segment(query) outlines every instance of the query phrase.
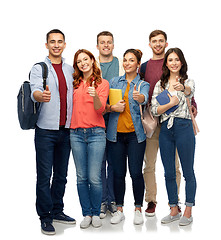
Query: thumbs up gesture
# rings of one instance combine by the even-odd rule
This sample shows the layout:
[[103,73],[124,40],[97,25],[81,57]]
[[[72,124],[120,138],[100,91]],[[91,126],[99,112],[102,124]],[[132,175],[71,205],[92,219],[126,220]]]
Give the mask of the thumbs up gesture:
[[49,89],[49,87],[50,86],[46,85],[46,89],[43,91],[42,96],[43,102],[49,102],[51,98],[51,93]]
[[137,101],[138,101],[140,93],[136,90],[136,83],[133,90],[133,99]]
[[93,80],[92,85],[91,87],[88,87],[88,92],[91,97],[95,97],[96,95],[96,91],[94,85],[95,84]]
[[176,76],[176,81],[174,85],[173,83],[173,86],[174,90],[179,91],[183,90],[184,89],[184,85],[179,82],[179,78],[180,77]]

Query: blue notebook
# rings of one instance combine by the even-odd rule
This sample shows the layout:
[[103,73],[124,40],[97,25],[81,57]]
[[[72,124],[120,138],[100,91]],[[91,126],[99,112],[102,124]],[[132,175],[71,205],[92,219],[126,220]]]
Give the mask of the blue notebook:
[[[170,94],[171,95],[167,89],[165,90],[156,97],[156,98],[160,105],[164,105],[170,102],[170,100],[168,94]],[[176,110],[178,107],[178,105],[176,105],[166,111],[165,113],[168,115],[172,112]]]

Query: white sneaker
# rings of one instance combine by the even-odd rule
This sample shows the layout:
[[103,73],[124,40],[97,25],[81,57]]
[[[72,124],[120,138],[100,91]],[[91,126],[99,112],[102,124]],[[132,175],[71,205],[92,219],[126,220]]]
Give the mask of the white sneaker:
[[138,210],[137,209],[134,213],[134,219],[133,223],[136,225],[144,224],[142,223],[144,222],[142,213]]
[[91,223],[92,219],[90,216],[86,216],[80,224],[80,227],[84,229],[89,227]]
[[92,226],[96,228],[103,226],[102,225],[102,224],[101,220],[99,216],[92,216]]
[[114,213],[112,218],[111,219],[111,223],[113,224],[117,224],[121,222],[121,221],[125,219],[124,213],[118,210],[118,211]]

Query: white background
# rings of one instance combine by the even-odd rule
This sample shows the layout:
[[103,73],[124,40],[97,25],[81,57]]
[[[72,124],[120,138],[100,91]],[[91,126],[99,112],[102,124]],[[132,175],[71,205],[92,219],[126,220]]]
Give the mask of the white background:
[[[196,238],[201,234],[206,237],[218,238],[217,234],[220,226],[220,157],[220,108],[218,108],[220,91],[220,44],[221,40],[220,27],[221,19],[220,2],[215,0],[206,1],[190,0],[183,1],[173,0],[135,0],[110,1],[92,0],[77,1],[59,0],[17,1],[13,0],[1,3],[0,26],[1,35],[0,39],[1,53],[0,65],[1,69],[0,120],[1,134],[0,201],[0,233],[4,239],[19,239],[24,238],[47,239],[40,231],[40,224],[35,209],[35,182],[36,178],[35,167],[34,130],[22,131],[19,126],[17,118],[17,93],[22,82],[28,79],[28,74],[33,64],[44,59],[48,52],[45,47],[45,34],[53,28],[59,28],[65,33],[67,46],[63,54],[68,64],[72,65],[74,54],[79,48],[86,48],[97,56],[96,41],[97,34],[105,29],[114,33],[115,43],[114,55],[121,57],[127,48],[140,48],[143,52],[143,62],[149,59],[152,55],[148,42],[149,33],[156,29],[163,29],[168,35],[168,47],[178,47],[182,49],[189,67],[188,76],[196,81],[196,91],[195,96],[198,106],[197,122],[201,131],[197,137],[195,164],[195,171],[198,185],[196,199],[196,205],[193,210],[194,223],[188,227],[179,227],[177,223],[166,226],[161,225],[160,219],[168,214],[167,198],[161,161],[159,156],[157,163],[158,201],[155,218],[145,218],[145,223],[137,228],[133,224],[133,199],[129,174],[127,178],[127,190],[124,211],[127,219],[116,227],[109,224],[110,217],[103,221],[103,227],[99,229],[90,228],[86,230],[81,230],[79,224],[82,218],[76,187],[75,167],[71,156],[65,199],[65,213],[76,218],[77,224],[73,227],[67,227],[55,224],[58,234],[52,238],[71,239],[78,237],[84,239],[91,237],[99,239],[107,239],[131,237],[135,238],[172,239]],[[182,178],[181,193],[181,202],[185,202],[184,189],[184,182]],[[144,211],[147,206],[144,202]]]

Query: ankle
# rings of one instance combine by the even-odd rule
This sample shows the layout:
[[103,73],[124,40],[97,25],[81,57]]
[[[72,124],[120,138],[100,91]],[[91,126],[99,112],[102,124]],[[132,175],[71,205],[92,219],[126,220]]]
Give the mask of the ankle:
[[135,211],[140,210],[138,211],[142,212],[141,207],[135,207]]
[[189,207],[187,206],[184,212],[183,216],[187,217],[185,218],[190,218],[192,215],[192,207]]
[[117,207],[117,211],[123,212],[123,207]]
[[175,207],[171,207],[170,210],[171,210],[170,215],[173,216],[177,215],[178,213],[178,208],[176,205]]

